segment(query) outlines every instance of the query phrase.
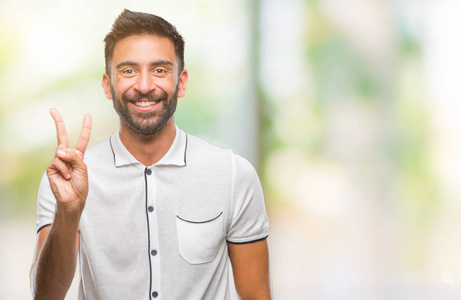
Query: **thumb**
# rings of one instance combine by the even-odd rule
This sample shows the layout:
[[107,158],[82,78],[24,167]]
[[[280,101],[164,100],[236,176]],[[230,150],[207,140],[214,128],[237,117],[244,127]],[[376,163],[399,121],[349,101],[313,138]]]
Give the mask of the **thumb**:
[[66,150],[62,149],[58,149],[56,153],[57,157],[69,164],[71,165],[72,169],[82,169],[86,168],[86,166],[83,161],[83,156],[81,152],[77,150],[73,149],[68,149]]

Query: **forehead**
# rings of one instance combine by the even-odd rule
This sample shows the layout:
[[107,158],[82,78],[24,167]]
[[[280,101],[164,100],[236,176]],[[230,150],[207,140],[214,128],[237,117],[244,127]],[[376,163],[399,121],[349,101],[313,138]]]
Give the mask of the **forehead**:
[[149,35],[132,35],[118,41],[115,45],[113,54],[112,63],[114,65],[124,61],[132,61],[140,64],[145,63],[150,63],[157,60],[166,60],[171,61],[175,66],[177,63],[173,43],[168,38]]

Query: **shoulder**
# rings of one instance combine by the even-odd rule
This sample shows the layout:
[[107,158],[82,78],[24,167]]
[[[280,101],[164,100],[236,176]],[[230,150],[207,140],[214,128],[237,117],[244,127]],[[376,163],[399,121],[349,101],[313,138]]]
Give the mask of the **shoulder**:
[[193,164],[197,163],[202,165],[205,164],[219,168],[223,168],[224,167],[231,171],[232,171],[234,180],[239,178],[243,180],[258,177],[254,167],[247,159],[237,154],[231,148],[224,148],[213,144],[203,139],[187,133],[187,147],[186,151],[187,155],[187,164],[191,163]]
[[248,183],[253,181],[258,183],[259,185],[259,178],[257,173],[254,167],[248,160],[243,157],[239,155],[235,154],[234,156],[234,160],[233,164],[234,168],[234,176],[236,180],[239,180],[243,182],[248,182]]
[[186,133],[187,140],[186,151],[186,156],[187,164],[191,163],[193,164],[197,163],[200,164],[214,162],[218,161],[230,163],[232,162],[232,157],[235,155],[232,149],[226,148],[221,147],[213,144],[203,139],[193,135]]
[[231,149],[218,146],[206,140],[191,134],[187,133],[185,133],[187,138],[187,150],[198,151],[205,151],[208,153],[215,153],[231,151]]

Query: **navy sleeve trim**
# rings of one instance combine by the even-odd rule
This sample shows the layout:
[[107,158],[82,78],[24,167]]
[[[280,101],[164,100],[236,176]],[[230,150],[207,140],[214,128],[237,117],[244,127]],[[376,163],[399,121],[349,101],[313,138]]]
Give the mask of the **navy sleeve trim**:
[[46,224],[42,226],[37,230],[37,234],[44,228],[52,225],[52,223],[48,224]]
[[227,240],[228,243],[235,244],[248,244],[264,240],[268,238],[268,236],[261,238],[256,240],[244,242],[232,242]]

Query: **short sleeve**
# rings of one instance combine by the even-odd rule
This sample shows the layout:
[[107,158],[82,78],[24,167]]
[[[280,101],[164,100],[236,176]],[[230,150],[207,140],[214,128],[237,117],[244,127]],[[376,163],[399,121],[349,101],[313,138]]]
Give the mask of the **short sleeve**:
[[46,172],[42,177],[39,188],[38,192],[37,201],[37,218],[36,222],[37,228],[38,233],[42,228],[47,226],[53,223],[55,211],[56,201],[54,196],[51,190],[48,178]]
[[245,159],[238,155],[234,155],[233,166],[233,185],[231,211],[231,219],[227,234],[227,241],[231,243],[241,244],[253,242],[267,238],[269,222],[266,212],[263,193],[257,173],[251,164]]

